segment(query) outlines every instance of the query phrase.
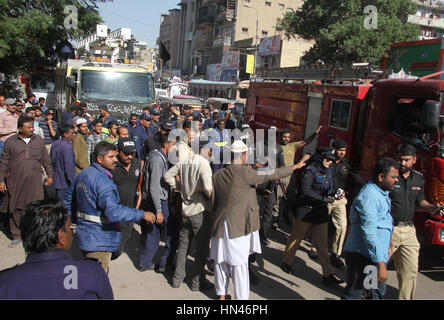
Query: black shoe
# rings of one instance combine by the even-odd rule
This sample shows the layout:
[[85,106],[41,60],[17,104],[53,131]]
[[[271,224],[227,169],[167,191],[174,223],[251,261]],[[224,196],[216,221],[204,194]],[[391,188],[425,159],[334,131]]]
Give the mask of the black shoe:
[[143,268],[139,266],[137,266],[137,270],[141,271],[139,272],[144,272],[150,270],[154,270],[155,268],[154,264],[145,268]]
[[337,255],[333,254],[330,257],[330,263],[335,267],[340,269],[341,268],[345,267],[345,264],[343,262]]
[[333,274],[331,274],[331,275],[327,277],[323,277],[323,285],[329,286],[334,285],[338,285],[344,283],[344,281],[338,278]]
[[318,260],[318,255],[316,251],[311,250],[308,254],[311,259],[314,260]]
[[190,290],[193,291],[205,291],[214,289],[214,284],[213,284],[207,280],[204,280],[206,281],[200,283],[199,286],[200,287],[192,286],[191,285]]
[[250,284],[255,285],[257,285],[260,281],[259,277],[251,270],[249,270],[249,276]]
[[163,266],[158,265],[157,268],[157,272],[160,273],[165,273],[166,269],[166,268],[167,267]]
[[294,274],[292,267],[288,264],[284,262],[283,261],[280,267],[284,272],[290,274]]

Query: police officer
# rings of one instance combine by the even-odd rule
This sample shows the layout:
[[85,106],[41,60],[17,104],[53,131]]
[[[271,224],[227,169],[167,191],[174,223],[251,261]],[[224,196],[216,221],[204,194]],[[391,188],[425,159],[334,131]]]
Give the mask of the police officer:
[[27,255],[25,263],[0,272],[0,299],[114,299],[113,292],[108,277],[101,266],[99,261],[94,259],[80,260],[73,259],[68,251],[71,247],[72,241],[71,220],[66,209],[60,201],[53,199],[32,202],[25,207],[24,214],[21,219],[20,226],[24,249]]
[[[416,281],[418,269],[418,262],[420,246],[416,236],[416,231],[413,224],[413,220],[415,209],[428,212],[435,211],[439,205],[434,205],[425,200],[424,191],[424,178],[422,174],[412,168],[416,162],[416,150],[411,144],[403,144],[398,147],[397,154],[397,160],[400,166],[400,175],[399,180],[395,185],[394,190],[390,192],[391,204],[391,214],[393,218],[394,228],[392,235],[390,247],[390,256],[393,260],[397,274],[399,285],[399,299],[413,299],[416,285]],[[443,210],[437,213],[443,215]]]
[[346,212],[347,199],[345,191],[349,192],[350,196],[357,193],[361,187],[365,184],[365,181],[359,176],[358,171],[354,168],[349,160],[345,158],[347,151],[347,142],[343,140],[335,140],[332,145],[335,150],[335,161],[331,164],[334,190],[337,195],[337,199],[332,203],[328,205],[329,212],[334,229],[332,236],[331,252],[330,261],[332,265],[339,268],[344,267],[344,263],[340,258],[347,229],[347,210]]
[[322,268],[324,285],[336,285],[344,282],[336,277],[328,258],[328,243],[327,239],[328,233],[327,225],[328,219],[328,209],[327,204],[334,201],[333,195],[334,191],[331,170],[331,165],[335,158],[333,153],[334,149],[330,147],[317,147],[315,155],[308,161],[310,165],[305,170],[300,181],[299,200],[299,204],[293,215],[292,230],[286,246],[282,261],[281,268],[286,273],[293,274],[293,270],[291,266],[300,243],[304,239],[307,232],[310,231],[313,243],[319,254],[319,258]]

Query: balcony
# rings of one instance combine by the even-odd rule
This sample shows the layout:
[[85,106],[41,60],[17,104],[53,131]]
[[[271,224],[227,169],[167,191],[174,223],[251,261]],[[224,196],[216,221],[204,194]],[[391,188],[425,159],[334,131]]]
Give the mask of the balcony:
[[219,36],[214,39],[212,46],[213,48],[218,47],[224,46],[231,45],[231,35],[226,35],[224,36]]
[[206,5],[208,6],[203,6],[198,9],[198,13],[197,22],[198,25],[209,24],[210,24],[214,23],[215,19],[215,8],[214,6],[210,6]]
[[211,34],[208,33],[201,36],[198,36],[194,39],[196,39],[195,46],[196,50],[202,50],[209,49],[213,47],[213,38]]
[[443,20],[428,18],[423,17],[419,17],[415,15],[409,15],[407,21],[410,23],[417,24],[422,26],[431,28],[442,29],[444,30],[444,22]]
[[430,10],[434,10],[444,12],[444,3],[443,1],[431,0],[422,0],[424,1],[419,0],[418,2],[417,0],[418,7],[426,8]]

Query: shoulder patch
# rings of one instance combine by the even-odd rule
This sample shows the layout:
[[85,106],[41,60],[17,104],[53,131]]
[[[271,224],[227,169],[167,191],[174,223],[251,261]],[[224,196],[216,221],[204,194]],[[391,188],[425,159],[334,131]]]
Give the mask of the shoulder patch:
[[424,175],[420,172],[414,169],[412,169],[412,172],[415,174],[419,175],[420,177],[424,177]]

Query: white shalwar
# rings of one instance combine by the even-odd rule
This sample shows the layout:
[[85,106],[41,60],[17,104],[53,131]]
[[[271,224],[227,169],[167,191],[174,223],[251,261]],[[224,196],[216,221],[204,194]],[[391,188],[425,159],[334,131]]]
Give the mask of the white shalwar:
[[230,275],[232,278],[236,300],[249,300],[250,285],[249,281],[248,260],[250,254],[255,253],[261,253],[261,248],[259,234],[257,230],[247,235],[232,239],[229,238],[228,227],[226,221],[224,223],[225,231],[224,238],[212,238],[211,243],[210,258],[215,261],[215,285],[217,295],[227,295]]

